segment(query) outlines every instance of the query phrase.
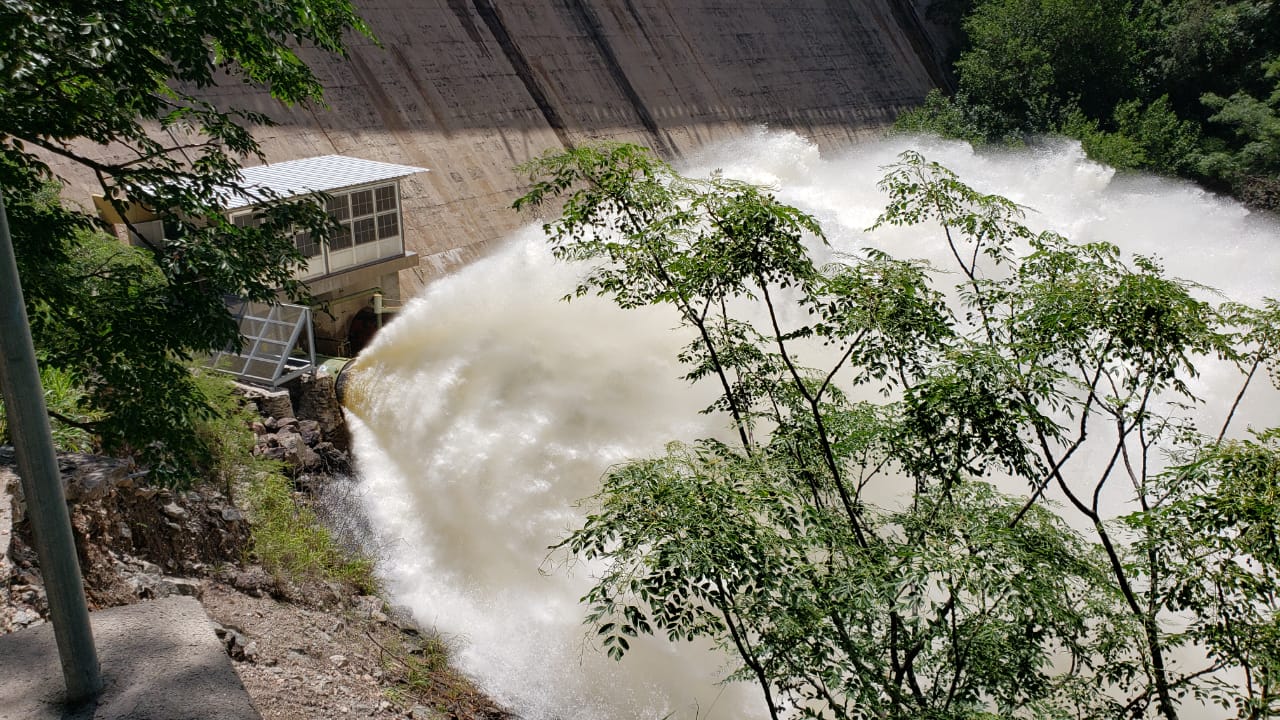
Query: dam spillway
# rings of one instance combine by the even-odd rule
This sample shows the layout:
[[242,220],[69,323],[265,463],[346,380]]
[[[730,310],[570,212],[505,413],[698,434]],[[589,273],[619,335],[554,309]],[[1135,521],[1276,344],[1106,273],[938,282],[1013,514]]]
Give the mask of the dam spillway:
[[[825,150],[841,148],[884,129],[902,109],[916,105],[940,79],[910,0],[365,0],[354,2],[378,41],[351,35],[347,60],[304,49],[301,53],[326,88],[326,107],[282,107],[263,92],[237,82],[200,91],[220,107],[241,107],[266,114],[278,124],[254,132],[270,162],[333,154],[432,168],[432,172],[407,181],[403,192],[407,248],[423,257],[420,267],[400,273],[402,296],[415,296],[429,280],[478,256],[525,221],[508,209],[524,183],[512,167],[544,152],[588,141],[609,139],[640,143],[672,160],[760,126],[793,131]],[[92,178],[72,166],[53,162],[54,170],[69,182],[67,195],[82,202],[97,189]],[[80,148],[92,155],[108,154],[108,148]]]
[[857,2],[818,0],[694,0],[686,3],[667,0],[363,0],[356,3],[382,45],[352,37],[349,61],[309,56],[326,88],[327,112],[298,108],[280,113],[265,97],[226,96],[226,104],[258,103],[281,124],[258,135],[269,159],[282,159],[336,153],[433,168],[405,188],[406,228],[411,247],[424,258],[420,271],[401,275],[406,297],[434,275],[475,257],[522,222],[508,207],[524,183],[512,167],[551,149],[603,138],[638,142],[671,159],[760,125],[797,132],[823,147],[842,147],[883,129],[903,109],[917,104],[936,81],[918,51],[913,28],[896,0]]

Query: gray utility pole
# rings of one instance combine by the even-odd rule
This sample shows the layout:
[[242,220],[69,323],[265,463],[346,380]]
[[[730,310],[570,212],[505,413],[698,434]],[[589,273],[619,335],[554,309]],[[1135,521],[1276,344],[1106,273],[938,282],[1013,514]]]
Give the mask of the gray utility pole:
[[24,493],[51,614],[69,702],[85,701],[97,695],[103,687],[67,508],[55,454],[46,407],[16,265],[2,194],[0,194],[0,382]]

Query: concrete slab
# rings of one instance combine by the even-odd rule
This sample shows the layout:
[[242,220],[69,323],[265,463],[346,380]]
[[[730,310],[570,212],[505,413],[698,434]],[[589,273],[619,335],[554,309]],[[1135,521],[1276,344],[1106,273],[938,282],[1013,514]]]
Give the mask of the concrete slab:
[[51,624],[0,636],[0,720],[261,720],[200,604],[189,597],[174,597],[94,612],[90,615],[105,683],[104,691],[96,701],[71,708],[60,703],[64,685]]

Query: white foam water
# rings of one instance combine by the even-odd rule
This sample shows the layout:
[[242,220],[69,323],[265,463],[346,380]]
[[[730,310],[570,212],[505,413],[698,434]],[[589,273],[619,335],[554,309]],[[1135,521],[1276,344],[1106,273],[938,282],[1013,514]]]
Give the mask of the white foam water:
[[[640,643],[621,664],[608,660],[585,633],[579,599],[590,584],[590,567],[557,567],[547,550],[582,520],[576,501],[592,494],[609,465],[660,451],[666,441],[724,434],[725,419],[697,414],[715,394],[711,387],[687,387],[675,355],[688,338],[674,330],[678,319],[664,308],[621,311],[599,298],[560,301],[576,284],[581,268],[552,261],[536,224],[514,234],[499,252],[433,284],[379,335],[358,361],[358,377],[348,398],[365,511],[383,539],[381,572],[396,600],[453,641],[458,663],[498,700],[528,720],[596,720],[600,718],[737,718],[763,715],[759,691],[748,684],[718,685],[729,660],[706,649],[652,638]],[[1085,159],[1078,145],[1067,143],[1017,152],[976,153],[967,145],[927,138],[893,138],[826,157],[797,135],[760,131],[705,151],[680,169],[693,176],[721,169],[726,176],[774,186],[780,198],[817,216],[831,245],[813,249],[821,257],[862,247],[877,247],[898,256],[933,258],[946,266],[939,234],[926,228],[866,232],[886,203],[875,184],[900,151],[913,147],[982,191],[1002,194],[1030,208],[1029,226],[1061,232],[1078,241],[1109,241],[1132,253],[1160,256],[1172,275],[1205,283],[1242,302],[1276,295],[1280,284],[1280,225],[1185,183],[1116,172]],[[1213,366],[1197,386],[1220,414],[1240,381],[1230,368]],[[1243,409],[1243,421],[1276,425],[1274,407],[1257,398]]]

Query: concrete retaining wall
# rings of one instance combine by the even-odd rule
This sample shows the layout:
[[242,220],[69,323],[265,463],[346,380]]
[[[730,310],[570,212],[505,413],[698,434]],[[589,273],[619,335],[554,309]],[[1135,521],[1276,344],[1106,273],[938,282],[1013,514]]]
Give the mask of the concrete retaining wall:
[[[403,192],[408,243],[424,257],[421,268],[401,274],[406,296],[434,275],[474,258],[524,220],[507,208],[522,188],[511,167],[547,150],[594,139],[609,138],[643,143],[672,159],[760,124],[798,131],[825,148],[842,146],[879,130],[941,81],[908,0],[355,0],[383,46],[353,38],[350,61],[308,56],[327,88],[328,109],[282,109],[264,95],[248,93],[242,84],[211,90],[215,102],[263,111],[281,124],[257,133],[270,160],[334,153],[429,167],[433,172],[408,179]],[[88,194],[88,184],[69,193]]]

